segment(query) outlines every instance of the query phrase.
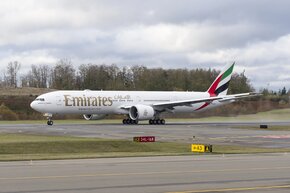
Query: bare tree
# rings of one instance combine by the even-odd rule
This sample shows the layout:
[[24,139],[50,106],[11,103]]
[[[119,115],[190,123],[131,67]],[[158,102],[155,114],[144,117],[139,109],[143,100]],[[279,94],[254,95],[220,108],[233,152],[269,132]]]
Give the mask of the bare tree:
[[48,86],[48,80],[50,69],[48,65],[41,65],[40,67],[39,65],[40,80],[40,85],[38,85],[42,88],[47,88]]
[[20,69],[21,65],[18,61],[13,61],[15,62],[9,62],[7,68],[7,75],[6,79],[8,83],[8,86],[17,88],[17,76]]
[[2,77],[0,77],[0,87],[3,87],[4,86],[4,82]]
[[61,60],[57,62],[56,66],[54,68],[51,72],[51,86],[52,88],[68,90],[69,89],[73,89],[75,86],[75,79],[76,75],[75,74],[75,70],[73,67],[71,60],[67,59],[61,59]]
[[31,65],[31,69],[27,74],[22,76],[21,79],[21,83],[22,87],[30,87],[43,88],[47,88],[48,86],[48,81],[50,70],[50,68],[46,65],[38,65],[40,66],[35,65]]
[[29,79],[28,74],[26,75],[21,76],[20,80],[21,82],[21,87],[29,87]]

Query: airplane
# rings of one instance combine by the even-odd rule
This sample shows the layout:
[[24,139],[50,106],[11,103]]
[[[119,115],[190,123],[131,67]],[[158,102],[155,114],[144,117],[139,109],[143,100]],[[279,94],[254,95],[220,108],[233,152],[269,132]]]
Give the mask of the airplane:
[[52,118],[53,114],[82,114],[85,120],[96,120],[101,119],[110,114],[122,114],[127,116],[127,118],[123,119],[123,124],[138,124],[139,121],[148,120],[150,124],[165,124],[165,119],[160,119],[160,115],[165,112],[174,113],[195,113],[200,112],[226,104],[233,102],[238,99],[249,97],[257,96],[260,94],[254,93],[244,93],[227,95],[229,85],[235,62],[233,62],[226,66],[219,74],[206,92],[200,92],[188,91],[184,92],[178,91],[104,91],[102,90],[94,91],[86,89],[82,91],[78,90],[63,90],[55,91],[40,95],[30,104],[31,108],[43,114],[48,119],[47,124],[53,126],[53,122]]

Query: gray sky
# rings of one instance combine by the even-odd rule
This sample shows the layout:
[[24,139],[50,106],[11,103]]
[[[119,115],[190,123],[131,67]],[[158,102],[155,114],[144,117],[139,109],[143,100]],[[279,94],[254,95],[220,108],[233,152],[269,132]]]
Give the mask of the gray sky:
[[0,0],[0,70],[4,70],[8,62],[16,60],[22,63],[22,73],[30,69],[31,64],[48,64],[53,65],[61,58],[70,58],[76,66],[84,63],[107,64],[115,64],[124,66],[137,65],[144,65],[148,67],[179,68],[212,68],[221,69],[227,62],[236,61],[235,72],[244,72],[249,77],[253,86],[257,89],[264,87],[272,89],[278,89],[283,87],[290,88],[290,1],[284,0],[244,0],[240,1],[230,0],[130,0],[100,0]]

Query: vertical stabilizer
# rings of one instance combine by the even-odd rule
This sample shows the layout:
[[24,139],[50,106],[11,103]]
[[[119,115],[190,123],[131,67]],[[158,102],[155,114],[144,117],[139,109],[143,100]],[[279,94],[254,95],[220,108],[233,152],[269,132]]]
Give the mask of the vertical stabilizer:
[[210,95],[211,96],[226,95],[228,90],[229,85],[231,77],[235,63],[234,61],[232,64],[226,66],[220,73],[214,81],[207,91]]

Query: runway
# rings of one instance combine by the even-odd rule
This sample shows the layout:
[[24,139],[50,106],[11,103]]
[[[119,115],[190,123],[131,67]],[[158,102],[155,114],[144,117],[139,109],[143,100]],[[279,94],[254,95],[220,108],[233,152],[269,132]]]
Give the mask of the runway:
[[54,126],[48,126],[44,124],[6,124],[8,125],[0,124],[0,133],[25,133],[51,135],[64,135],[86,137],[94,137],[112,139],[124,139],[131,140],[135,136],[156,136],[157,141],[167,141],[193,143],[203,143],[225,145],[232,145],[251,146],[267,148],[290,148],[290,131],[273,131],[265,129],[247,129],[243,126],[258,126],[261,124],[266,124],[270,126],[276,125],[281,126],[290,126],[290,122],[224,122],[176,123],[169,123],[166,125],[150,125],[146,124],[136,125],[108,124],[82,124],[58,124],[56,120]]
[[180,193],[217,192],[246,192],[257,193],[268,192],[266,193],[276,192],[285,193],[290,191],[290,154],[261,154],[257,155],[225,155],[183,156],[124,158],[112,158],[81,160],[44,161],[20,162],[0,162],[0,192],[10,193],[14,192],[23,193],[54,193],[59,192],[63,193],[70,192],[86,193],[90,192],[107,193],[115,192],[122,193],[169,193],[176,192]]

